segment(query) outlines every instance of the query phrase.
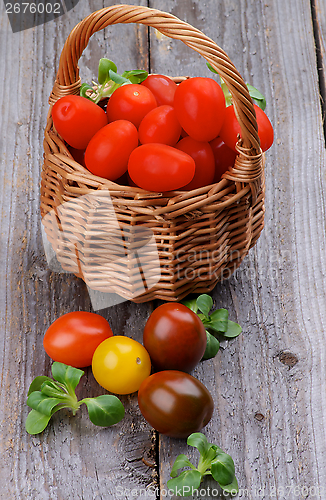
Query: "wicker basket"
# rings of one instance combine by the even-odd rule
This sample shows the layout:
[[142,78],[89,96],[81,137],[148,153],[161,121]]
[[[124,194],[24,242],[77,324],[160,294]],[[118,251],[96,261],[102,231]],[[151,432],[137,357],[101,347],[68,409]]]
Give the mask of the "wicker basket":
[[[44,161],[41,186],[41,215],[46,234],[62,267],[83,279],[91,289],[106,292],[114,292],[134,302],[144,302],[157,298],[169,301],[180,300],[191,292],[201,293],[211,291],[218,281],[231,275],[257,240],[263,227],[264,211],[264,155],[260,148],[254,107],[245,84],[226,54],[210,39],[198,30],[170,14],[144,7],[125,5],[115,5],[92,13],[74,28],[67,39],[61,55],[57,77],[51,96],[44,143]],[[232,95],[237,117],[241,128],[241,138],[237,145],[238,154],[234,166],[229,169],[219,183],[186,192],[152,193],[135,187],[123,186],[93,175],[73,159],[64,142],[54,129],[51,114],[52,105],[63,95],[79,93],[80,83],[78,61],[92,34],[116,23],[139,23],[153,27],[166,36],[180,40],[203,56],[225,81]]]

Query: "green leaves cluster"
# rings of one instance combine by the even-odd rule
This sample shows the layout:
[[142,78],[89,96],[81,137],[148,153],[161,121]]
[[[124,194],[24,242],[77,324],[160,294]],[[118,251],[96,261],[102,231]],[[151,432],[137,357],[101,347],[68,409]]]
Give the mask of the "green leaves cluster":
[[[264,96],[256,88],[249,84],[246,84],[249,92],[249,94],[251,97],[263,111],[265,110],[266,106],[266,100]],[[228,89],[226,84],[220,76],[221,84],[221,86],[224,94],[226,103],[226,107],[232,105],[232,98],[231,94]],[[216,70],[207,62],[207,66],[210,71],[216,74],[218,74]]]
[[219,350],[220,344],[218,339],[228,339],[237,337],[242,331],[242,329],[240,325],[228,319],[228,310],[223,308],[218,309],[209,314],[213,306],[213,302],[212,297],[206,294],[202,294],[195,299],[186,300],[182,302],[200,317],[206,329],[207,339],[207,344],[203,359],[209,359],[215,356]]
[[114,91],[122,85],[140,83],[147,78],[148,74],[145,70],[132,70],[123,72],[121,75],[117,73],[117,67],[114,62],[105,58],[99,60],[98,75],[98,82],[92,82],[96,89],[87,83],[82,83],[80,90],[80,95],[93,101],[97,104],[102,99],[106,97],[110,97]]
[[[201,433],[192,433],[187,440],[187,444],[198,449],[200,456],[197,467],[190,462],[186,455],[182,454],[178,455],[174,463],[170,474],[172,478],[167,483],[168,488],[174,491],[174,494],[180,496],[189,496],[193,494],[194,490],[198,489],[205,475],[206,476],[212,476],[214,480],[218,483],[224,492],[234,495],[238,492],[238,484],[235,475],[235,466],[232,458],[220,448],[216,445],[209,443],[205,435]],[[179,470],[183,468],[188,468],[179,473]]]
[[25,425],[26,431],[30,434],[37,434],[42,432],[46,427],[53,414],[63,408],[70,408],[74,416],[82,403],[86,404],[90,420],[97,426],[109,426],[118,422],[124,417],[125,411],[121,402],[116,396],[110,395],[104,395],[93,398],[84,398],[78,402],[75,392],[75,390],[84,372],[76,368],[55,361],[52,366],[52,373],[54,380],[46,376],[39,376],[34,379],[31,384],[28,393],[27,405],[32,408],[26,420]]

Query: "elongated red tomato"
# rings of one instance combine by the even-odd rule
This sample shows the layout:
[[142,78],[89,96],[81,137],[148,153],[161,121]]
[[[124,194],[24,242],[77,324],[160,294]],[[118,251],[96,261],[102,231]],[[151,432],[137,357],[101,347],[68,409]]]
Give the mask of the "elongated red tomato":
[[[236,151],[235,146],[237,142],[237,135],[242,133],[234,111],[233,104],[226,109],[225,120],[219,135],[227,146],[235,151]],[[273,128],[269,119],[263,110],[255,104],[254,105],[258,127],[258,135],[260,139],[261,147],[262,151],[267,151],[272,146],[274,138]]]
[[223,92],[221,88],[216,81],[210,78],[195,77],[186,80],[180,83],[176,90],[174,98],[174,105],[178,119],[182,127],[188,135],[199,141],[209,141],[213,139],[218,135],[223,123],[225,114],[225,100]]
[[195,161],[189,155],[170,146],[163,144],[152,143],[142,145],[133,150],[130,156],[128,164],[128,171],[131,178],[136,185],[146,190],[160,192],[176,190],[189,183],[193,177],[195,172]]
[[176,148],[190,155],[194,159],[196,167],[194,177],[190,183],[183,187],[184,190],[193,190],[213,183],[215,170],[215,161],[212,149],[209,143],[207,142],[198,141],[189,136],[182,138],[177,144]]
[[93,355],[97,347],[107,338],[112,337],[113,333],[107,320],[98,314],[84,311],[74,311],[61,316],[52,323],[46,332],[43,341],[43,345],[46,352],[54,361],[61,362],[74,367],[81,368],[91,365]]
[[209,143],[212,149],[214,155],[215,161],[215,171],[214,182],[219,182],[223,173],[228,170],[228,168],[233,166],[236,156],[236,152],[225,144],[221,137],[218,136]]
[[181,130],[181,126],[177,119],[175,111],[173,107],[168,105],[163,105],[155,108],[145,115],[139,126],[138,133],[139,131],[139,139],[142,144],[151,143],[160,143],[174,146],[177,142],[180,136]]
[[157,102],[158,106],[165,104],[173,106],[174,96],[177,86],[177,85],[173,80],[166,76],[157,74],[158,75],[150,75],[140,84],[151,90]]
[[75,95],[71,95],[63,97],[56,102],[52,109],[52,116],[54,125],[57,131],[64,140],[72,147],[78,149],[85,149],[93,136],[103,127],[108,123],[107,117],[103,109],[91,101],[83,97]]
[[214,403],[210,393],[207,389],[199,380],[188,374],[180,371],[172,370],[165,370],[151,375],[144,380],[141,385],[138,392],[138,402],[141,413],[150,425],[159,432],[174,438],[187,438],[191,433],[200,431],[210,420],[212,416],[214,408]]
[[87,169],[95,175],[114,181],[123,175],[127,171],[128,161],[130,154],[138,145],[138,132],[134,124],[126,120],[117,120],[107,125],[97,132],[90,142],[85,153],[85,161]]
[[151,91],[147,88],[138,84],[128,84],[116,89],[108,101],[107,110],[106,110],[109,122],[122,119],[130,121],[138,128],[141,121],[146,114],[157,106],[155,98]]

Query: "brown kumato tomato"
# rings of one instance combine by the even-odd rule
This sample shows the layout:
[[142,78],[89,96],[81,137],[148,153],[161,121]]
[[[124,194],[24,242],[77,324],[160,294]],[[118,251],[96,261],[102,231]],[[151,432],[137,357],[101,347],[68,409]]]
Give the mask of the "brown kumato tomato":
[[149,424],[156,430],[162,434],[175,438],[187,438],[191,433],[200,431],[210,420],[212,416],[214,408],[214,404],[211,395],[205,386],[196,378],[184,372],[173,370],[165,370],[151,375],[144,380],[141,385],[138,392],[138,402],[141,413]]
[[183,304],[177,303],[165,303],[154,310],[146,323],[143,334],[143,343],[151,358],[153,366],[156,371],[163,370],[177,370],[189,372],[194,368],[202,358],[206,348],[207,338],[205,328],[201,320],[196,314]]

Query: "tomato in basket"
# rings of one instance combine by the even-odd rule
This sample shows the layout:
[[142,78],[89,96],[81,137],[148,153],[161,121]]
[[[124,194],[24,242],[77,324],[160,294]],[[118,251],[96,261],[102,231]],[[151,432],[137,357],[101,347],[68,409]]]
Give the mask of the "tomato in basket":
[[164,75],[156,74],[158,75],[150,75],[140,84],[151,90],[157,102],[158,107],[164,104],[173,106],[174,99],[174,95],[177,88],[177,84],[173,80],[168,77]]
[[139,84],[127,84],[116,89],[111,96],[108,102],[106,112],[110,123],[116,120],[127,120],[131,122],[138,128],[141,121],[146,114],[157,106],[157,103],[155,97],[149,89]]
[[103,127],[108,123],[107,117],[104,110],[93,102],[83,97],[75,95],[69,95],[61,98],[53,105],[52,112],[53,123],[57,131],[64,140],[72,147],[78,149],[85,149],[92,137]]
[[213,183],[215,171],[215,161],[212,149],[209,143],[207,142],[198,141],[189,136],[182,138],[177,144],[176,148],[190,155],[194,159],[196,167],[194,176],[190,183],[183,187],[184,190],[193,190]]
[[139,139],[142,144],[149,143],[160,143],[174,146],[177,142],[180,136],[181,130],[181,125],[177,119],[175,111],[173,107],[168,105],[163,105],[157,107],[152,110],[144,117],[139,126],[138,133],[139,131]]
[[179,85],[176,90],[174,98],[174,107],[176,111],[177,117],[182,127],[188,135],[199,141],[211,141],[218,135],[223,123],[226,109],[225,104],[225,98],[222,89],[216,81],[210,78],[200,77],[195,77],[183,81]]
[[97,132],[90,142],[86,149],[85,156],[85,161],[87,169],[95,175],[114,181],[122,176],[127,170],[128,162],[130,154],[138,145],[138,132],[134,124],[126,120],[117,120],[107,125]]
[[[233,104],[226,109],[224,122],[219,135],[227,146],[235,151],[236,151],[235,147],[237,142],[237,135],[242,133],[234,111]],[[256,113],[256,117],[258,126],[258,134],[260,139],[262,151],[266,151],[273,145],[274,135],[273,128],[269,119],[263,110],[258,105],[254,104],[254,108]]]
[[133,150],[129,158],[128,167],[129,176],[136,185],[148,191],[162,192],[176,190],[189,183],[192,179],[195,173],[195,161],[187,154],[173,147],[164,144],[154,143],[142,145]]
[[236,156],[236,152],[225,144],[221,137],[218,136],[209,143],[212,149],[214,155],[215,161],[215,171],[214,182],[219,182],[222,176],[228,169],[234,165],[235,160]]

